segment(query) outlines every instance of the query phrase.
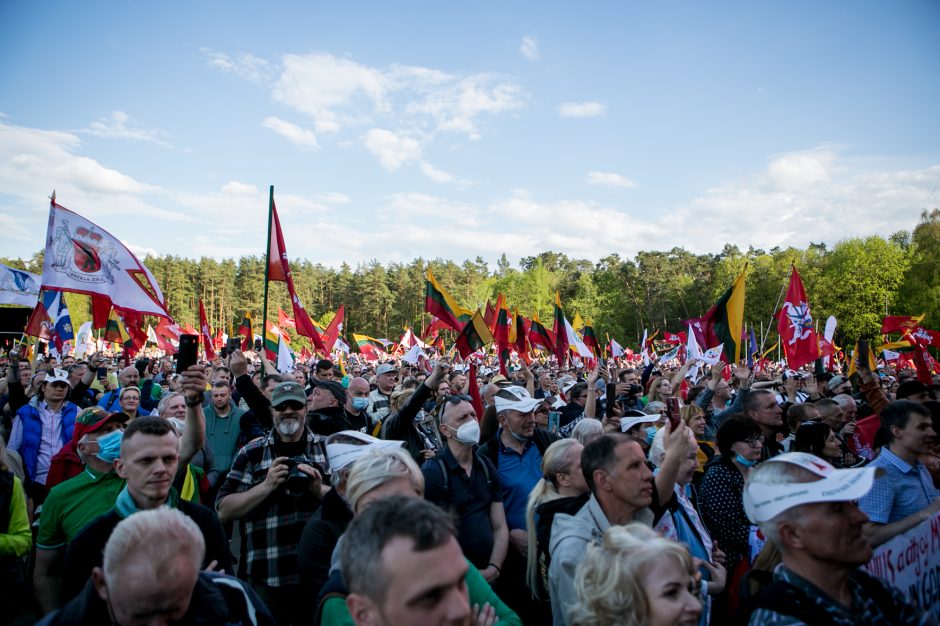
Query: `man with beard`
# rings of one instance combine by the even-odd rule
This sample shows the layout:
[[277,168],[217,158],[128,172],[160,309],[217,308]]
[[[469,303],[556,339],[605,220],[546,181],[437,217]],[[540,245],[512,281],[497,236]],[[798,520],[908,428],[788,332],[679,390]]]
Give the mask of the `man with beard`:
[[273,612],[279,624],[302,624],[309,618],[304,595],[301,590],[297,555],[300,538],[307,520],[317,508],[323,495],[330,489],[323,478],[330,472],[325,450],[325,439],[304,426],[306,398],[303,388],[295,380],[277,384],[271,395],[271,410],[274,428],[268,436],[250,442],[238,452],[231,469],[219,492],[216,504],[220,519],[225,523],[238,519],[244,522],[249,582]]

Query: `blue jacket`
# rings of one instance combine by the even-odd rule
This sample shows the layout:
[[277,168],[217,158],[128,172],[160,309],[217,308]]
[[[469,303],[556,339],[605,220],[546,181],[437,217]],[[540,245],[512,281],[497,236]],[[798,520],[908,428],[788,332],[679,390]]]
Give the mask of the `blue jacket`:
[[[23,437],[20,452],[26,473],[30,478],[34,480],[42,432],[42,420],[38,408],[38,403],[31,402],[18,409],[17,414],[22,423]],[[64,445],[72,439],[73,431],[78,408],[75,404],[66,401],[62,408],[62,427],[60,435],[61,444]]]

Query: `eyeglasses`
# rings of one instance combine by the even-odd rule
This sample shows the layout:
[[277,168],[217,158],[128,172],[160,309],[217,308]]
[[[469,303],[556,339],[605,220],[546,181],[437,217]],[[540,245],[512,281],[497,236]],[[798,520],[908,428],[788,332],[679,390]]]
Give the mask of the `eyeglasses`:
[[764,436],[754,436],[743,441],[753,447],[759,447],[763,445],[764,441]]
[[464,394],[448,394],[443,396],[444,400],[451,403],[456,404],[463,402],[471,402],[472,404],[473,399],[471,396]]

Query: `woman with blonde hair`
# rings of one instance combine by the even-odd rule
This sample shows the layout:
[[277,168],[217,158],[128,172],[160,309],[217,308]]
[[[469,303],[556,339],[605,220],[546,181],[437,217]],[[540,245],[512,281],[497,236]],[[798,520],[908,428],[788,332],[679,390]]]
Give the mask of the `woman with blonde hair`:
[[540,608],[545,610],[544,618],[551,621],[551,608],[548,602],[548,573],[549,559],[548,550],[552,521],[557,513],[575,514],[589,498],[589,490],[581,470],[580,462],[583,445],[574,439],[560,439],[546,448],[541,465],[542,476],[529,495],[526,514],[528,540],[526,581],[534,598],[546,601]]
[[702,605],[697,596],[699,587],[695,580],[695,566],[692,558],[682,545],[662,537],[642,523],[631,523],[625,526],[612,526],[604,534],[602,544],[589,546],[587,555],[578,567],[575,579],[575,586],[578,602],[571,611],[572,626],[696,626],[702,612]]

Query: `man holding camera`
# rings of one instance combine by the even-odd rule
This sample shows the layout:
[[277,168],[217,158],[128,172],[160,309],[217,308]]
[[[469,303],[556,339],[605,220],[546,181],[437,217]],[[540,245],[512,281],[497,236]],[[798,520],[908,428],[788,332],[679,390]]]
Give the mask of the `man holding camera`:
[[216,506],[223,524],[239,519],[244,523],[249,582],[273,612],[279,624],[306,624],[309,598],[304,598],[300,588],[297,553],[301,535],[307,520],[319,506],[320,500],[329,489],[324,480],[329,468],[325,450],[325,439],[305,427],[306,396],[300,384],[294,380],[277,384],[271,395],[271,410],[274,428],[267,437],[254,440],[239,451],[219,492]]

